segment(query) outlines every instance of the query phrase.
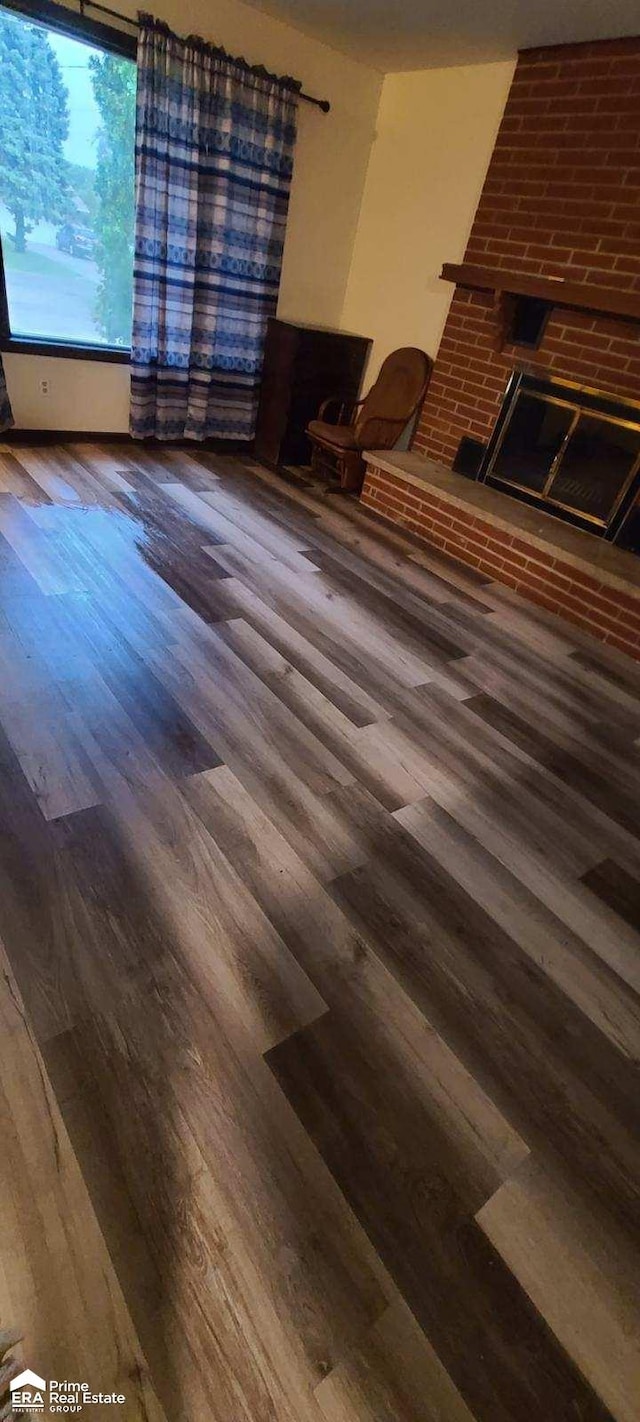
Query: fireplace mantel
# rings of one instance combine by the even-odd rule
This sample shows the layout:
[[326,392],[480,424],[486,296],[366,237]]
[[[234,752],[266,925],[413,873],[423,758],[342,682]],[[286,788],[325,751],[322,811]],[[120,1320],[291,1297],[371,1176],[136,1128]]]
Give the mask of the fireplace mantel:
[[577,309],[594,315],[613,316],[623,320],[640,322],[640,293],[620,290],[594,284],[513,272],[465,263],[460,264],[444,263],[440,278],[469,289],[495,292],[498,299],[504,295],[531,298],[547,303],[550,308],[557,307]]

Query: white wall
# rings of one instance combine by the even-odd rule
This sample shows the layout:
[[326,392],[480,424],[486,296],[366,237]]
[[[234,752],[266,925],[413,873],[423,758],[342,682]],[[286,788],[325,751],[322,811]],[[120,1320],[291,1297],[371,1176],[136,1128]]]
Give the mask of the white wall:
[[[307,92],[330,100],[332,108],[328,116],[302,102],[299,108],[299,131],[278,311],[284,317],[334,326],[340,321],[383,76],[237,0],[185,0],[157,0],[152,11],[180,33],[195,32],[253,63],[300,78]],[[3,358],[17,426],[29,428],[124,431],[128,428],[128,370],[125,365],[8,354]],[[135,15],[137,0],[120,0],[116,7]],[[49,396],[43,396],[38,387],[42,379],[49,380]]]
[[[128,366],[81,360],[4,353],[3,360],[16,426],[25,429],[125,432],[128,428],[129,386]],[[49,382],[49,395],[41,395],[39,383],[44,379]]]
[[515,61],[386,75],[384,82],[342,314],[342,326],[374,337],[370,373],[376,373],[385,354],[402,345],[416,345],[435,357],[454,289],[438,277],[443,263],[462,259],[514,71]]

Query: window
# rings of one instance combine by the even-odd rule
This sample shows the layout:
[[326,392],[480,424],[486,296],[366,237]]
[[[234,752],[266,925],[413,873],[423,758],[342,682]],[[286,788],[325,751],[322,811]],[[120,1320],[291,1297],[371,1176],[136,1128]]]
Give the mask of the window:
[[31,350],[35,345],[64,354],[119,353],[126,359],[131,337],[134,216],[134,153],[136,72],[134,41],[52,5],[36,4],[27,11],[0,6],[0,234],[3,280],[0,284],[2,343],[5,349]]

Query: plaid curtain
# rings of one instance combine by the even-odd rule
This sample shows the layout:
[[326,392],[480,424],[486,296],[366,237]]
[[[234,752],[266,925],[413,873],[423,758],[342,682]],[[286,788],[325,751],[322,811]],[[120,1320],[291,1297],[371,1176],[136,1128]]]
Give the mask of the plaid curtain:
[[0,432],[4,431],[10,428],[14,425],[13,415],[6,384],[3,365],[1,355],[0,358]]
[[298,84],[290,79],[279,80],[192,37],[182,41],[164,26],[143,14],[139,36],[136,147],[136,216],[130,430],[135,437],[203,439],[212,436],[249,440],[253,436],[267,319],[276,309],[295,144]]

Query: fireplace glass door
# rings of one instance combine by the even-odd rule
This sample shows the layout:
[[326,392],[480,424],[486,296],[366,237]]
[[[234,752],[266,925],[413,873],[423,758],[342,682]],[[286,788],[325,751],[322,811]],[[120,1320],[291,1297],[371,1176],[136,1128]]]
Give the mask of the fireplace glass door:
[[509,419],[491,471],[493,475],[533,493],[543,494],[547,488],[559,455],[573,424],[575,412],[570,405],[532,393],[524,393],[518,396]]
[[624,423],[601,416],[581,413],[561,458],[549,488],[548,497],[606,525],[615,511],[637,467],[640,454],[640,430]]
[[550,387],[531,389],[520,379],[515,395],[510,401],[496,433],[485,476],[492,482],[519,492],[528,500],[541,501],[549,510],[571,515],[575,520],[603,533],[610,528],[640,473],[640,410],[631,412],[637,418],[628,419],[605,408],[611,401],[596,396],[587,404],[581,391],[572,398],[563,398],[566,387],[556,386],[562,394],[550,393]]

